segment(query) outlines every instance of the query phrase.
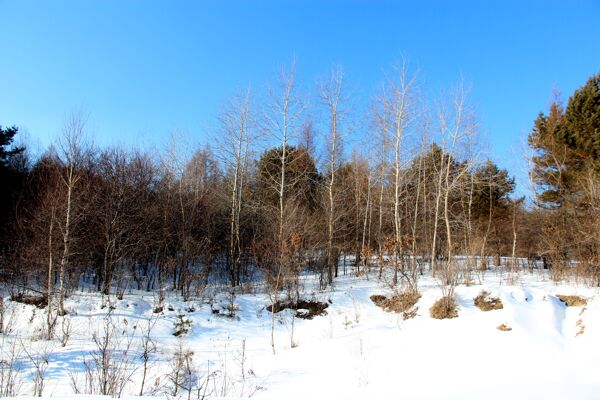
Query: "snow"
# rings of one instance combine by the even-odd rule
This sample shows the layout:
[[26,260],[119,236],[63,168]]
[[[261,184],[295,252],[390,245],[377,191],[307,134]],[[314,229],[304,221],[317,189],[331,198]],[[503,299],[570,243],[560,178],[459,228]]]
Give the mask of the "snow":
[[[368,299],[373,294],[391,295],[393,289],[376,279],[346,275],[336,279],[334,288],[321,293],[315,290],[316,278],[308,276],[304,281],[304,297],[330,303],[326,315],[307,320],[295,318],[289,309],[276,315],[274,355],[270,343],[271,314],[264,307],[271,303],[258,287],[256,294],[241,294],[234,297],[235,317],[216,315],[211,309],[225,310],[231,303],[230,293],[218,293],[186,303],[171,293],[152,333],[158,352],[153,356],[146,386],[148,395],[158,376],[160,380],[157,396],[167,397],[165,376],[179,344],[192,351],[194,362],[204,380],[209,375],[210,392],[216,397],[270,399],[362,399],[366,398],[457,399],[597,399],[600,392],[600,305],[597,289],[574,283],[555,284],[540,270],[521,273],[516,280],[494,270],[477,276],[473,285],[456,287],[459,318],[438,320],[429,317],[428,309],[442,295],[438,282],[429,275],[419,280],[421,294],[416,318],[403,320],[402,315],[383,311]],[[45,346],[53,347],[43,395],[55,398],[74,398],[69,377],[83,378],[82,360],[93,350],[92,333],[101,331],[109,307],[102,308],[102,297],[91,293],[75,293],[66,300],[74,332],[66,347],[61,347],[59,341],[30,340],[45,321],[44,310],[6,301],[14,310],[13,334],[33,352]],[[124,330],[136,328],[131,335],[134,345],[138,345],[145,321],[152,317],[156,299],[151,293],[131,291],[120,301],[113,300],[112,318]],[[502,299],[504,309],[484,312],[474,306],[473,299],[483,289]],[[566,307],[555,294],[577,294],[589,299],[586,307]],[[32,369],[28,359],[22,355],[23,359],[21,394],[31,394]],[[192,321],[190,332],[181,338],[172,336],[178,313]],[[141,377],[139,364],[124,392],[124,397],[139,394]],[[513,329],[506,332],[495,328],[504,323]],[[8,351],[7,338],[3,338],[2,352]],[[74,397],[93,399],[101,397],[80,395]]]

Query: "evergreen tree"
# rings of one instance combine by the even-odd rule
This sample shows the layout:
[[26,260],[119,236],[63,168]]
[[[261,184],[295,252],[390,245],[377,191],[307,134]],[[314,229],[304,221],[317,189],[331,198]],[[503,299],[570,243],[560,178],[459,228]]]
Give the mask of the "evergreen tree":
[[565,111],[558,100],[551,104],[549,115],[540,113],[534,123],[534,127],[529,137],[529,143],[536,153],[533,159],[532,177],[538,193],[538,201],[539,205],[552,208],[560,208],[568,202],[577,205],[580,196],[582,175],[590,168],[596,172],[600,171],[600,73],[589,79],[583,87],[577,90],[569,100],[567,107]]
[[12,158],[24,152],[24,147],[15,147],[9,148],[13,141],[15,136],[18,132],[18,128],[13,126],[13,127],[2,128],[0,124],[0,169],[5,169],[9,167],[10,162]]
[[15,136],[18,132],[18,128],[14,127],[10,127],[4,128],[0,125],[0,181],[2,187],[0,191],[0,235],[5,234],[8,222],[13,212],[13,207],[16,193],[20,191],[26,172],[26,162],[23,162],[24,148],[11,146]]
[[508,196],[514,191],[515,186],[515,182],[514,178],[510,177],[507,170],[498,168],[498,166],[489,159],[486,163],[478,167],[474,172],[473,205],[472,205],[474,217],[488,216],[491,207],[494,215],[499,216],[503,216],[506,212],[511,204],[510,200]]
[[568,149],[561,140],[559,134],[559,127],[564,115],[564,110],[560,101],[556,100],[551,104],[549,114],[539,113],[528,139],[530,147],[534,150],[533,165],[531,176],[538,196],[537,201],[540,206],[553,208],[560,206],[565,196],[567,180],[567,169]]
[[564,117],[559,128],[559,135],[561,139],[572,151],[573,160],[571,160],[573,166],[580,169],[588,166],[592,167],[596,170],[600,170],[600,73],[589,79],[583,87],[577,90],[569,100]]
[[[321,177],[318,172],[314,161],[308,151],[303,147],[299,147],[287,146],[286,155],[286,185],[288,189],[286,193],[285,200],[292,199],[312,211],[316,210],[318,206],[318,199]],[[269,149],[261,157],[258,164],[258,182],[260,191],[267,202],[273,204],[277,203],[278,189],[278,182],[281,172],[281,163],[282,147]]]

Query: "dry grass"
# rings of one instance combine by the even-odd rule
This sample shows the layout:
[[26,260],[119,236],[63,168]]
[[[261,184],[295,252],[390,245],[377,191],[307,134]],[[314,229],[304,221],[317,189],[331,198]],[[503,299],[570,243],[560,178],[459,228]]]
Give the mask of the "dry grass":
[[[395,295],[388,299],[384,296],[380,295],[372,295],[370,298],[376,305],[389,312],[404,313],[406,319],[414,317],[416,314],[416,310],[411,310],[419,300],[421,296],[419,292],[414,290],[410,290]],[[410,314],[415,314],[411,316]]]
[[511,331],[512,329],[511,327],[503,323],[504,324],[499,325],[497,328],[498,330],[503,331]]
[[[300,300],[295,303],[291,302],[287,303],[277,302],[274,305],[274,312],[277,313],[285,309],[289,309],[296,310],[296,317],[303,319],[311,319],[315,316],[327,315],[326,308],[328,308],[328,304],[323,302],[313,301]],[[270,312],[272,311],[272,306],[270,305],[265,308]]]
[[414,307],[402,313],[403,320],[406,320],[414,318],[417,315],[418,307]]
[[436,301],[430,309],[430,314],[432,318],[439,319],[445,319],[454,318],[458,317],[457,307],[458,308],[456,301],[454,297],[444,296]]
[[576,328],[577,326],[579,329],[578,333],[574,336],[576,337],[583,334],[585,330],[585,326],[582,319],[579,319],[576,324]]
[[492,297],[490,293],[484,290],[482,290],[477,297],[474,298],[474,303],[477,307],[483,311],[486,311],[503,309],[503,305],[501,301],[498,297]]
[[374,295],[370,296],[370,298],[376,305],[383,308],[383,306],[384,302],[388,299],[385,296],[381,295]]
[[575,307],[584,306],[587,304],[587,300],[584,298],[580,296],[574,295],[562,295],[558,294],[555,296],[569,307]]

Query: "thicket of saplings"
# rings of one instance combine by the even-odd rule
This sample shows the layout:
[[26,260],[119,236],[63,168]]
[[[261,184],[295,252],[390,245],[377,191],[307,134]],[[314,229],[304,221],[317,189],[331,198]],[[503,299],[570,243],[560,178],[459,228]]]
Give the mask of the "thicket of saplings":
[[[301,96],[294,78],[294,66],[284,71],[264,98],[243,91],[224,104],[213,144],[192,150],[190,145],[173,139],[169,149],[159,154],[120,148],[97,148],[86,142],[86,118],[80,112],[67,119],[60,140],[37,159],[30,158],[25,148],[12,145],[19,129],[6,127],[0,131],[0,150],[2,182],[2,250],[0,278],[11,299],[43,306],[47,322],[42,336],[48,339],[69,337],[64,299],[76,290],[101,292],[103,299],[121,298],[131,289],[155,293],[155,312],[163,310],[166,292],[178,293],[184,301],[201,297],[209,285],[234,295],[240,291],[264,290],[269,294],[274,325],[276,305],[287,303],[292,310],[303,298],[303,274],[315,274],[322,290],[334,284],[334,278],[346,271],[384,281],[407,299],[418,299],[418,280],[426,271],[438,278],[443,295],[435,308],[436,315],[455,316],[454,287],[472,282],[473,274],[494,267],[516,272],[524,269],[549,268],[553,279],[578,278],[592,285],[600,284],[598,261],[600,238],[598,159],[600,152],[600,76],[594,76],[571,97],[565,109],[558,99],[553,102],[548,115],[540,113],[529,137],[533,201],[513,197],[515,183],[506,170],[479,156],[477,123],[464,90],[460,89],[428,108],[426,99],[419,97],[417,77],[404,65],[392,71],[366,116],[353,116],[342,70],[336,67],[318,86],[311,105]],[[88,362],[90,373],[84,383],[74,382],[74,391],[120,394],[128,378],[122,373],[111,382],[103,372],[105,357],[92,355]],[[182,349],[175,361],[182,369],[174,379],[174,391],[184,387],[199,397],[209,389],[190,370],[190,355]],[[100,352],[109,345],[117,330],[109,318],[104,330],[93,337]],[[44,369],[43,358],[30,361]],[[383,303],[389,309],[405,301]],[[350,146],[359,135],[362,145]],[[1,311],[0,327],[6,323]]]

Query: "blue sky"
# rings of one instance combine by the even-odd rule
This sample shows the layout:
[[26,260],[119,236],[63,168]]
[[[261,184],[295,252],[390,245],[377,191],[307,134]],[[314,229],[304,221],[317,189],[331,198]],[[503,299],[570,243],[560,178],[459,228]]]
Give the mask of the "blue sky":
[[383,72],[403,54],[419,69],[425,90],[433,96],[456,83],[461,75],[472,85],[472,99],[494,160],[519,176],[519,149],[538,112],[547,108],[554,87],[560,90],[566,98],[591,75],[600,71],[600,1],[592,1],[318,1],[92,1],[0,1],[0,125],[17,125],[28,132],[29,140],[45,146],[55,139],[67,114],[83,107],[90,115],[90,129],[96,143],[163,147],[174,130],[185,132],[202,144],[210,140],[207,134],[224,99],[250,82],[258,92],[275,77],[278,67],[296,56],[299,78],[307,91],[314,87],[315,80],[324,75],[333,64],[342,64],[359,105],[366,103],[384,77]]

